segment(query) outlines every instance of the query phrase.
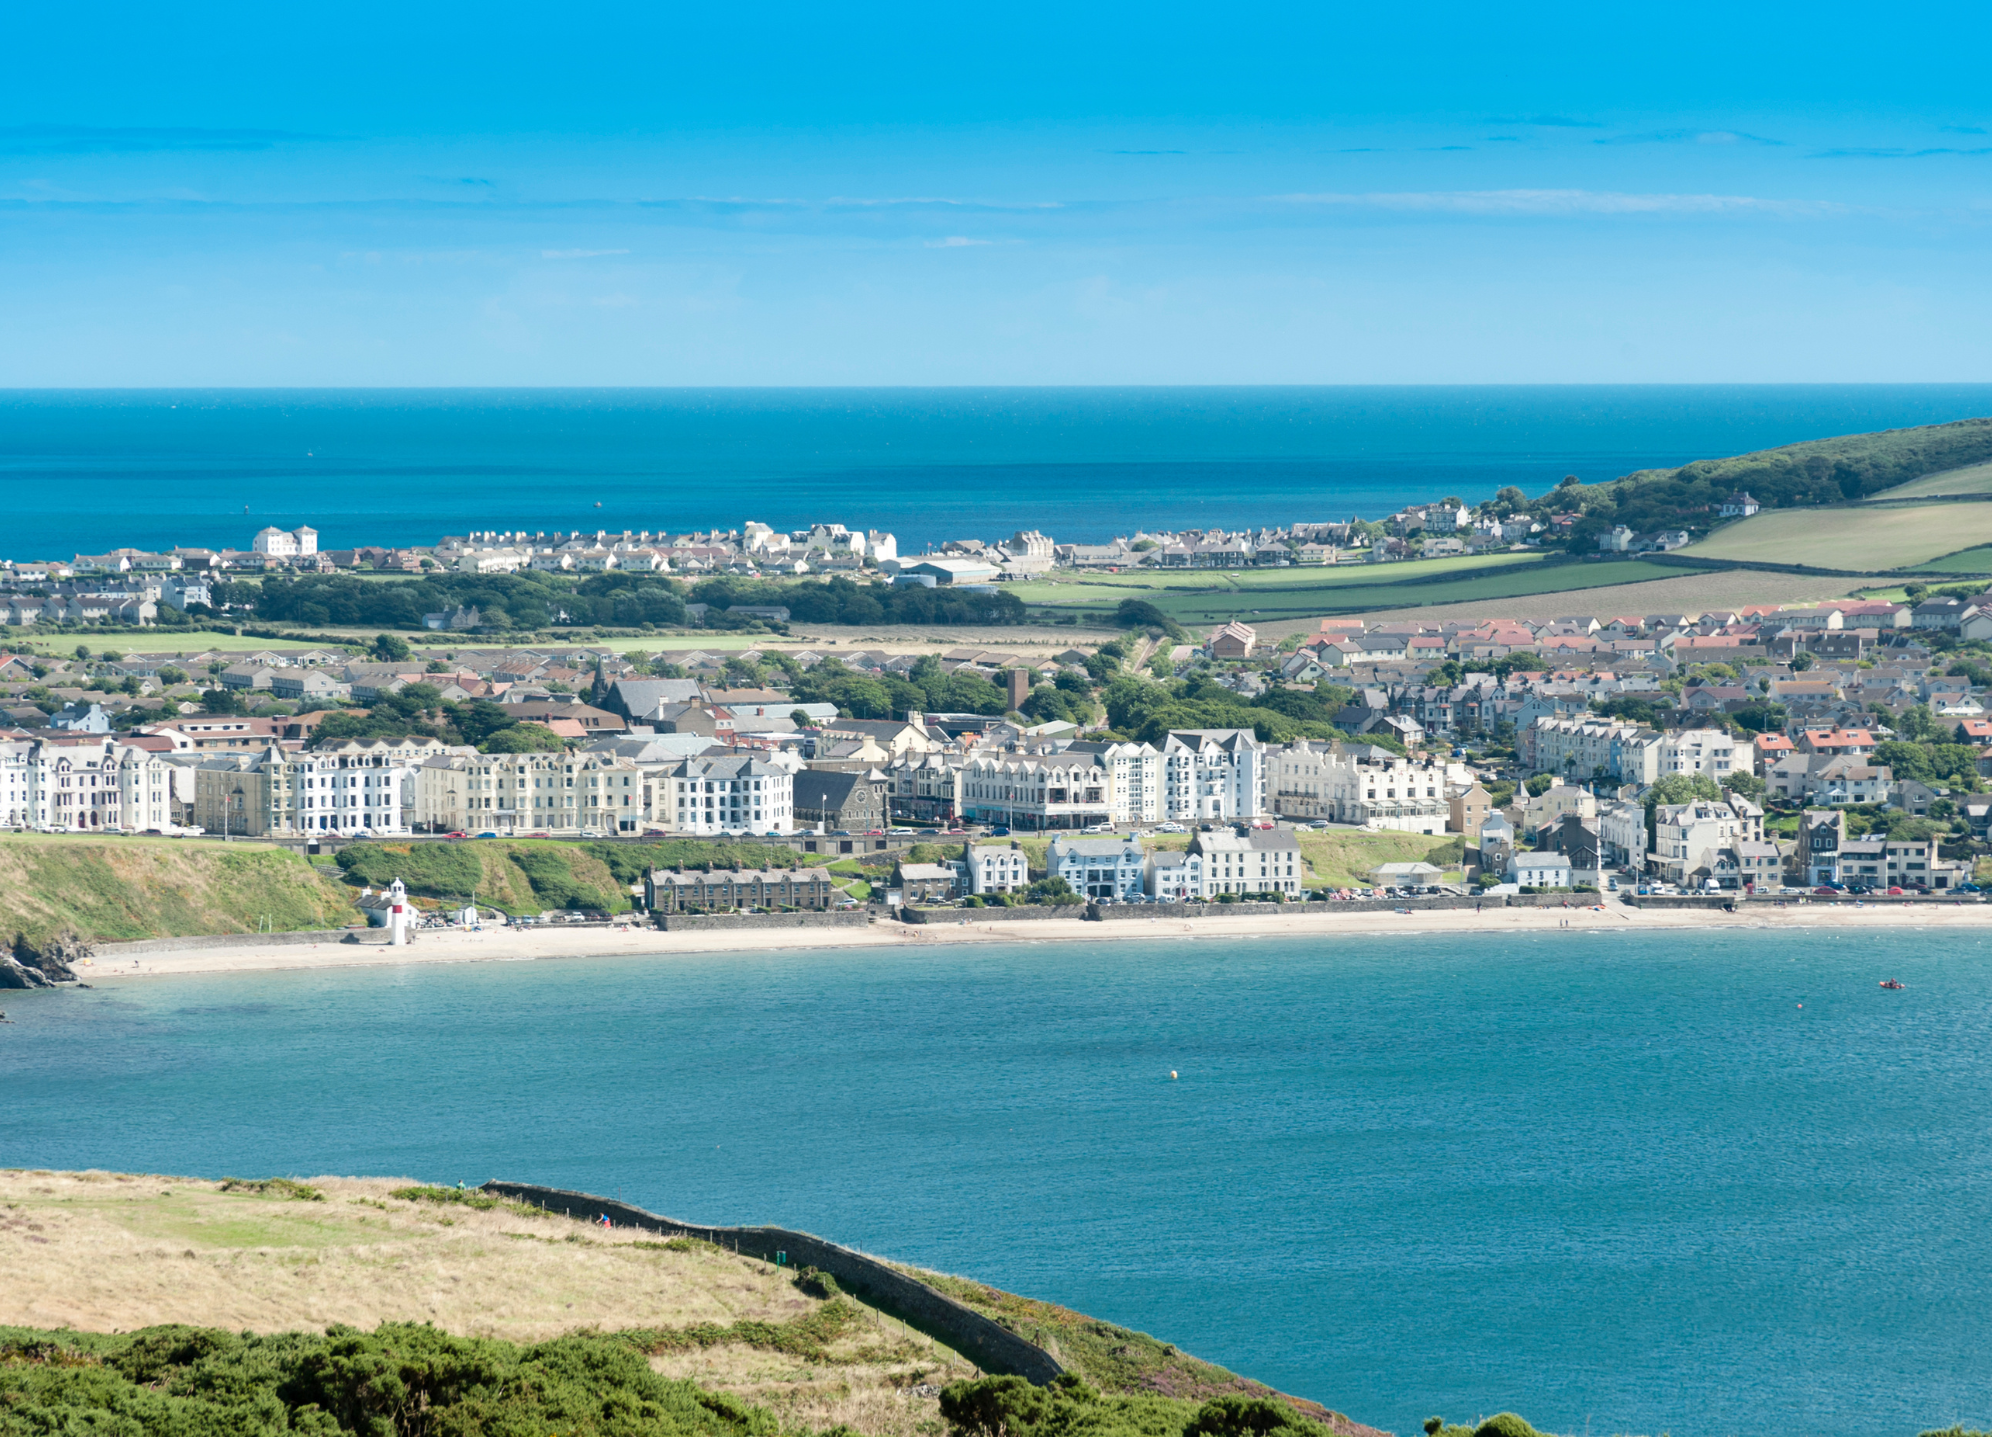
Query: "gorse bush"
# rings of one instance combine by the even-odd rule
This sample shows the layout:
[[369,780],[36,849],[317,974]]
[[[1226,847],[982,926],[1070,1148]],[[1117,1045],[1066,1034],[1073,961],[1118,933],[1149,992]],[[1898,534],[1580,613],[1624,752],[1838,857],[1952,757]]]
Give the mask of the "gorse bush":
[[941,1392],[941,1414],[953,1437],[1324,1437],[1324,1429],[1302,1417],[1296,1410],[1270,1398],[1230,1394],[1199,1403],[1143,1392],[1107,1396],[1069,1372],[1040,1388],[1017,1376],[991,1377],[953,1384]]
[[764,1410],[653,1373],[641,1348],[619,1336],[575,1335],[532,1345],[454,1336],[421,1324],[385,1324],[371,1333],[336,1326],[323,1334],[289,1333],[262,1337],[175,1326],[110,1335],[0,1328],[0,1433],[169,1433],[176,1437],[271,1437],[281,1434],[362,1434],[366,1437],[703,1437],[777,1437],[778,1423]]
[[274,1178],[259,1180],[246,1180],[228,1177],[222,1180],[219,1186],[222,1192],[246,1192],[292,1200],[325,1202],[324,1194],[317,1189],[288,1178]]
[[840,1296],[841,1290],[834,1276],[811,1266],[805,1266],[794,1275],[794,1285],[808,1295],[827,1300]]

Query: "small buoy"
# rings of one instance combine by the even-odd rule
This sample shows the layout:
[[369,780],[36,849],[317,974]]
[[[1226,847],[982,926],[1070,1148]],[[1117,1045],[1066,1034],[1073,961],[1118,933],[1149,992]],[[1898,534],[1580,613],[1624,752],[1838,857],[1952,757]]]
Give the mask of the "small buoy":
[[1803,1004],[1799,1002],[1796,1006],[1800,1009],[1803,1009]]
[[1176,1070],[1170,1070],[1169,1076],[1171,1080],[1175,1080],[1178,1078],[1178,1074]]
[[593,507],[599,508],[603,507],[602,502],[600,501],[596,501]]

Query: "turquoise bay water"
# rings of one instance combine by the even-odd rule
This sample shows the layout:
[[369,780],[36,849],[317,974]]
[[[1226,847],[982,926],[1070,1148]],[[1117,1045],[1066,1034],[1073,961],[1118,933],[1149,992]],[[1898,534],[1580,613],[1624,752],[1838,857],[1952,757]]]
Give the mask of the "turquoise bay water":
[[13,1026],[0,1028],[0,1164],[222,1174],[400,1173],[452,1184],[500,1176],[606,1192],[688,1219],[783,1223],[1076,1306],[1405,1434],[1431,1412],[1460,1420],[1511,1406],[1561,1432],[1896,1434],[1992,1418],[1992,946],[1980,935],[1550,934],[1475,939],[1198,940],[550,962],[209,977],[5,996]]
[[896,532],[905,552],[931,541],[1039,528],[1062,541],[1097,541],[1138,528],[1233,527],[1380,516],[1410,501],[1455,494],[1475,503],[1511,483],[1537,495],[1571,472],[1589,481],[1808,439],[1992,414],[1992,385],[1286,387],[1093,389],[884,389],[0,391],[0,499],[10,520],[2,558],[61,559],[111,545],[245,547],[264,524],[316,526],[324,547],[427,543],[472,529],[684,531],[761,520],[785,529],[829,520]]

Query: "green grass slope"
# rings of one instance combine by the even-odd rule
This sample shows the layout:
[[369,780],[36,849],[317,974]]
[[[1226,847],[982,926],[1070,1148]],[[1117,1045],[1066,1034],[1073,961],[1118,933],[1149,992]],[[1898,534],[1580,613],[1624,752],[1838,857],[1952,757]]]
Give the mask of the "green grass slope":
[[548,840],[472,839],[447,842],[371,842],[349,845],[336,858],[349,883],[383,886],[399,878],[413,896],[463,903],[475,896],[478,904],[521,915],[559,908],[624,911],[632,906],[629,886],[651,868],[710,866],[714,869],[801,866],[817,860],[780,845],[669,840],[650,843],[574,843]]
[[1967,502],[1952,504],[1934,503],[1899,506],[1768,511],[1724,527],[1680,552],[1693,557],[1815,566],[1823,568],[1877,572],[1917,566],[1970,547],[1992,543],[1992,504]]
[[1883,491],[1870,497],[1869,502],[1886,502],[1905,499],[1973,494],[1992,493],[1992,462],[1939,472]]
[[188,840],[98,839],[11,834],[0,839],[0,941],[36,947],[51,937],[70,933],[89,941],[336,928],[357,920],[350,894],[287,849],[251,844],[221,844]]
[[1498,556],[1488,559],[1421,561],[1413,563],[1215,573],[1109,576],[1017,586],[1021,597],[1041,612],[1105,617],[1124,598],[1141,597],[1178,622],[1197,627],[1239,618],[1248,621],[1340,615],[1571,592],[1677,577],[1681,571],[1641,560],[1546,562],[1543,556]]

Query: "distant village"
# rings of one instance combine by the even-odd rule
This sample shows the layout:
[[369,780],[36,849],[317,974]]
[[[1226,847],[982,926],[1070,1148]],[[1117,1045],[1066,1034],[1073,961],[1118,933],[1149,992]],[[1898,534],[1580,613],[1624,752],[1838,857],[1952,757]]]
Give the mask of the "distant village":
[[[1214,569],[1397,562],[1458,556],[1557,543],[1580,516],[1449,501],[1407,507],[1376,521],[1298,523],[1246,532],[1196,529],[1138,533],[1097,544],[1061,543],[1033,529],[996,541],[961,539],[903,556],[894,534],[825,522],[788,533],[754,521],[737,530],[682,533],[472,531],[426,547],[320,548],[318,530],[265,527],[246,550],[179,547],[158,551],[121,548],[57,560],[0,560],[0,625],[96,623],[141,627],[158,621],[161,604],[180,610],[215,608],[214,580],[283,573],[594,574],[616,571],[698,578],[716,575],[776,579],[855,577],[901,585],[980,587],[1044,576],[1054,570]],[[1636,534],[1620,525],[1594,542],[1603,553],[1666,551],[1688,543],[1688,530]],[[1756,500],[1739,493],[1721,507],[1720,518],[1757,513]]]
[[[1992,802],[1977,795],[1992,758],[1982,653],[1992,654],[1992,595],[1683,613],[1439,622],[1336,619],[1270,644],[1241,622],[1184,643],[1152,630],[1108,665],[1088,646],[1038,654],[966,646],[920,654],[825,645],[728,652],[685,647],[631,657],[600,647],[454,648],[439,657],[361,658],[333,649],[0,656],[10,729],[0,736],[0,823],[17,828],[343,839],[421,834],[716,837],[821,835],[823,853],[866,853],[895,827],[974,836],[954,868],[905,877],[933,899],[1020,893],[1051,870],[1083,898],[1123,901],[1320,892],[1298,860],[1306,833],[1340,828],[1460,840],[1456,859],[1383,865],[1372,881],[1406,891],[1461,880],[1489,892],[1608,890],[1621,882],[1761,893],[1796,886],[1975,892],[1973,846],[1985,843]],[[1131,738],[1094,719],[1035,721],[1021,712],[1046,690],[1093,696],[1113,673],[1191,681],[1247,714],[1276,717],[1281,695],[1332,695],[1333,737],[1280,740],[1241,724]],[[547,736],[546,747],[506,753],[424,737],[321,738],[325,721],[412,691],[429,703],[479,705]],[[922,667],[994,686],[1004,713],[906,711],[867,719],[794,695],[792,675],[906,678]],[[1011,845],[1021,834],[1056,838],[1044,864],[1028,864]],[[1139,835],[1191,833],[1188,848],[1157,848]]]

